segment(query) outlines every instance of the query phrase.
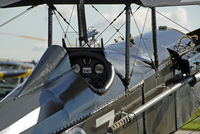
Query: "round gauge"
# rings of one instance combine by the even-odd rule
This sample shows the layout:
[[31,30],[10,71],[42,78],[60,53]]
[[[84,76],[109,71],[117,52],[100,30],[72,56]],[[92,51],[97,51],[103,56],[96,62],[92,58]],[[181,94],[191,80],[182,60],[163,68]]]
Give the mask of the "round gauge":
[[102,74],[104,71],[104,66],[101,64],[97,64],[95,67],[95,72],[98,74]]
[[81,72],[80,71],[80,65],[78,64],[74,64],[72,67],[73,71],[77,73]]

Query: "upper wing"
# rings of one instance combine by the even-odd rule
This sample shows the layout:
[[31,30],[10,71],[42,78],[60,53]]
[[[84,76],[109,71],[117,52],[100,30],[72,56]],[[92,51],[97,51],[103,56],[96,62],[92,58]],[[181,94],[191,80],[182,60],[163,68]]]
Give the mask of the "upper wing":
[[140,0],[141,4],[146,7],[154,7],[169,6],[173,6],[188,5],[198,5],[200,4],[200,0]]
[[[169,6],[189,5],[198,5],[200,4],[200,0],[85,0],[84,3],[87,4],[120,4],[133,3],[138,4],[142,6],[149,7]],[[80,2],[80,0],[58,0],[54,1],[48,0],[0,0],[0,7],[9,7],[26,6],[32,5],[49,4],[79,4]]]

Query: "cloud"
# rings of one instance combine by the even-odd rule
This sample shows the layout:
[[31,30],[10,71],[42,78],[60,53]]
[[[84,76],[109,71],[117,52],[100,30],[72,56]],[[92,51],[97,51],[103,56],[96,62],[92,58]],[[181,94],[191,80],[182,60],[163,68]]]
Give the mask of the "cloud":
[[[179,8],[172,8],[168,10],[158,10],[163,8],[160,8],[156,10],[159,12],[156,17],[157,21],[157,26],[165,26],[163,25],[170,27],[180,30],[184,32],[187,32],[184,29],[179,26],[168,19],[159,14],[160,13],[169,18],[175,22],[185,27],[189,27],[190,24],[188,20],[188,14],[186,9],[182,7],[177,7]],[[141,32],[144,25],[145,19],[145,18],[148,8],[141,8],[135,13],[134,17],[140,30]],[[145,31],[150,31],[151,29],[151,9],[149,9],[147,20],[145,27]],[[134,25],[135,25],[134,21],[132,19],[132,26],[135,27]]]
[[[112,21],[119,15],[119,12],[120,14],[122,10],[120,10],[121,8],[120,7],[122,6],[118,5],[113,5],[115,6],[111,6],[111,8],[112,10],[103,14],[105,17],[106,18],[111,22]],[[125,14],[123,13],[116,21],[115,23],[120,24],[118,23],[123,23],[125,18]]]
[[177,16],[177,21],[182,23],[183,25],[187,25],[188,23],[188,18],[187,11],[183,8],[179,7],[175,13],[176,18]]
[[[98,8],[102,15],[110,22],[112,22],[123,9],[121,5],[114,5],[110,6],[107,6],[103,7],[103,6]],[[103,28],[107,26],[108,24],[108,22],[101,16],[95,11],[93,12],[98,15],[100,16],[95,18],[95,23],[94,21],[95,26],[100,28],[104,27]],[[118,26],[119,24],[123,24],[125,21],[125,11],[113,24],[113,25]],[[102,10],[102,11],[99,9],[105,9],[106,7],[106,11]],[[110,10],[107,9],[109,8]]]
[[[186,27],[190,27],[190,22],[188,21],[189,19],[188,14],[186,9],[182,7],[178,7],[178,8],[173,9],[166,12],[159,12],[171,19],[175,22],[181,25],[182,26],[188,28]],[[166,26],[174,28],[180,30],[184,32],[188,32],[187,31],[171,21],[158,14],[157,17],[158,15],[158,26],[161,25],[166,25]]]

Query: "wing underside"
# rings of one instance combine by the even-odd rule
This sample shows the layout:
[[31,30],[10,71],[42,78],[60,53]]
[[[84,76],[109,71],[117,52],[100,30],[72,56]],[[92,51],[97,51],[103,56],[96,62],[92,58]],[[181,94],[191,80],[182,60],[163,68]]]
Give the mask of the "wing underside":
[[[172,6],[189,5],[198,5],[200,4],[200,0],[125,0],[127,1],[121,0],[86,0],[83,2],[86,4],[122,4],[133,3],[146,7],[155,7],[168,6]],[[0,7],[10,7],[27,6],[33,5],[48,4],[79,4],[80,2],[80,0],[58,0],[54,1],[46,0],[11,0],[1,0],[0,3]]]

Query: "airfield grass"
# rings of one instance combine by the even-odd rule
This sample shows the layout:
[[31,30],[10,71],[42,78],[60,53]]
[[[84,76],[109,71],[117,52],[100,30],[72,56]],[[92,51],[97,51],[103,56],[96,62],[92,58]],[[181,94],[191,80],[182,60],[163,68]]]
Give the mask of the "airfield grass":
[[197,110],[192,116],[185,124],[181,129],[188,130],[200,131],[200,106]]

